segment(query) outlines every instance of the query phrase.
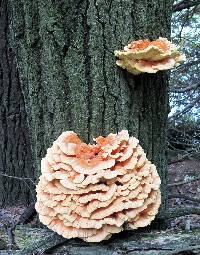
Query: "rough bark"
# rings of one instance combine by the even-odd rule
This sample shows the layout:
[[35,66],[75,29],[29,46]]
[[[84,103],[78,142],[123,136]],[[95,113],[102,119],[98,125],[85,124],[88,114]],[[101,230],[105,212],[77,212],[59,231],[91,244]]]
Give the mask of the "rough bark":
[[13,50],[10,44],[9,17],[9,12],[7,6],[7,0],[0,0],[0,138],[0,202],[0,206],[11,204],[29,203],[31,199],[31,192],[28,186],[33,190],[34,188],[28,180],[24,181],[7,176],[13,176],[22,178],[25,177],[33,178],[34,175],[32,170],[30,145],[28,138],[27,124],[24,103],[22,91],[20,87],[19,77],[14,56]]
[[[134,232],[127,232],[116,235],[111,239],[100,244],[91,243],[87,243],[78,239],[67,240],[49,230],[43,229],[32,228],[21,226],[15,230],[16,249],[19,249],[11,252],[14,254],[26,255],[33,254],[57,254],[80,255],[121,255],[129,254],[132,255],[162,255],[199,254],[200,250],[199,240],[200,238],[200,230],[186,231],[150,231],[142,233]],[[0,244],[1,255],[8,254],[7,246],[8,242],[7,237],[5,232],[1,231],[0,234],[1,239]]]
[[155,75],[146,75],[133,76],[116,66],[113,51],[121,48],[131,40],[143,38],[155,39],[160,36],[169,37],[172,6],[172,0],[153,0],[149,1],[143,0],[130,1],[126,0],[114,0],[110,1],[98,0],[74,0],[64,1],[38,0],[34,1],[28,0],[10,0],[10,7],[12,11],[12,22],[13,40],[16,50],[18,63],[28,118],[34,164],[39,175],[40,169],[40,160],[45,151],[59,134],[65,130],[72,130],[76,132],[87,142],[91,142],[93,137],[106,134],[128,128],[130,134],[139,138],[141,144],[147,152],[149,158],[157,165],[162,181],[163,209],[166,205],[166,176],[165,134],[167,114],[167,103],[168,77],[167,73],[161,72]]

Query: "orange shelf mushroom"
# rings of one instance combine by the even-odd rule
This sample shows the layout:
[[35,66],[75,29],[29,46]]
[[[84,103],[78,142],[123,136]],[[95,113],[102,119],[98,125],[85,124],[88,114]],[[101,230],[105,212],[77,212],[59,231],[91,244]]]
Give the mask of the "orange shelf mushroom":
[[75,133],[70,131],[62,133],[48,150],[46,155],[41,162],[41,168],[42,174],[36,189],[37,195],[36,209],[39,214],[40,221],[54,231],[66,238],[73,238],[78,237],[89,242],[98,242],[110,238],[113,233],[117,233],[125,229],[135,229],[149,225],[157,213],[161,202],[161,197],[159,188],[161,182],[155,166],[147,159],[145,154],[137,139],[133,137],[129,137],[128,131],[124,130],[116,134],[110,134],[105,138],[101,136],[93,140],[97,143],[92,145],[83,143]]
[[155,73],[160,70],[166,70],[171,69],[177,66],[182,62],[185,61],[185,55],[180,53],[175,45],[169,41],[165,38],[160,38],[152,42],[148,40],[142,40],[134,41],[124,47],[124,50],[116,50],[114,53],[117,58],[116,64],[124,69],[127,69],[127,71],[136,75],[144,72],[149,73]]

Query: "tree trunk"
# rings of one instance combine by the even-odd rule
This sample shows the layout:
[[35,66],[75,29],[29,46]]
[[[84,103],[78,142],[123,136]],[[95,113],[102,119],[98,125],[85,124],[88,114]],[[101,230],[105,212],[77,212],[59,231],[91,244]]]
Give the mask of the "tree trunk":
[[0,195],[0,206],[11,204],[29,203],[32,198],[30,189],[33,190],[33,186],[30,181],[26,180],[22,181],[16,178],[14,179],[7,176],[24,177],[33,178],[34,175],[32,169],[30,143],[29,145],[27,126],[25,110],[23,96],[19,81],[18,72],[16,68],[16,63],[14,59],[14,55],[13,50],[10,45],[9,14],[6,0],[0,0],[0,138]]
[[168,95],[168,74],[164,72],[134,76],[117,67],[115,63],[114,50],[120,49],[131,40],[143,38],[155,39],[161,36],[169,38],[172,0],[138,0],[134,1],[122,0],[107,1],[103,0],[70,0],[66,1],[36,0],[10,0],[10,7],[12,11],[12,24],[13,40],[15,47],[26,108],[30,133],[34,166],[38,176],[40,172],[40,161],[46,150],[61,133],[66,130],[72,130],[78,133],[85,142],[91,142],[93,137],[119,131],[123,129],[128,129],[130,134],[138,137],[150,160],[157,165],[162,181],[163,208],[166,208],[166,155],[165,148]]

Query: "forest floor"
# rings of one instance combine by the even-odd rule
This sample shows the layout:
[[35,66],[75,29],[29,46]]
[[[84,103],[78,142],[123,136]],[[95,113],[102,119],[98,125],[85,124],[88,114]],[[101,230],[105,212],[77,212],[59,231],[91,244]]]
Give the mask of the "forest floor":
[[[200,178],[194,182],[194,179],[197,179],[200,175],[200,160],[186,160],[176,163],[170,164],[168,167],[168,174],[169,196],[170,194],[169,203],[169,207],[172,208],[183,206],[184,207],[190,207],[194,206],[196,207],[200,206]],[[0,209],[0,229],[5,228],[11,227],[15,223],[17,222],[20,216],[26,207],[24,206],[14,206],[12,207],[8,207]],[[200,228],[200,215],[188,215],[190,216],[181,217],[177,218],[170,222],[169,228],[176,229],[187,229],[187,230],[191,229]],[[29,223],[32,227],[38,225],[38,221],[36,217]],[[187,182],[183,184],[177,185],[177,182]],[[193,201],[189,200],[192,199]]]
[[[185,160],[181,162],[176,163],[168,165],[168,182],[169,188],[168,186],[169,198],[169,208],[182,207],[200,207],[200,160],[192,160]],[[172,221],[170,225],[171,228],[191,229],[200,228],[200,215],[189,215],[184,217],[180,217]],[[178,183],[181,185],[172,185]]]

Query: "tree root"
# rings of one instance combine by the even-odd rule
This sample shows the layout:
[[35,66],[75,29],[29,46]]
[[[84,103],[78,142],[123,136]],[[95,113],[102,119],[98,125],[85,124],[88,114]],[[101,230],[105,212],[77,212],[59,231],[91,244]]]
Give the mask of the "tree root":
[[[114,235],[110,240],[101,242],[100,244],[91,244],[78,239],[73,239],[67,240],[61,236],[47,229],[37,228],[32,228],[25,225],[21,226],[16,226],[19,224],[24,224],[28,222],[30,218],[35,212],[34,203],[32,203],[21,215],[17,223],[6,232],[0,231],[0,255],[9,254],[10,249],[13,248],[12,253],[17,255],[42,254],[48,250],[48,254],[63,254],[65,253],[69,255],[75,254],[80,255],[84,254],[121,255],[127,254],[142,255],[168,255],[189,254],[200,254],[200,247],[199,243],[200,237],[200,230],[186,231],[176,231],[172,230],[158,231],[145,229],[134,231],[127,231]],[[165,212],[161,212],[157,215],[157,219],[162,220],[168,220],[191,214],[200,214],[200,208],[179,208],[177,209],[170,209]],[[6,248],[1,246],[1,239],[7,243],[8,250],[2,250]]]
[[196,176],[198,177],[194,177],[193,179],[184,181],[180,181],[173,183],[168,184],[167,186],[170,187],[178,186],[187,184],[198,181],[200,180],[200,176]]
[[172,194],[168,194],[168,199],[178,198],[186,200],[197,203],[200,203],[200,199],[189,196],[182,194],[174,193],[170,193]]
[[[39,254],[51,254],[86,255],[84,254],[91,255],[95,254],[104,255],[122,255],[126,254],[131,255],[162,255],[195,254],[200,254],[200,246],[199,242],[200,238],[200,230],[186,231],[187,230],[181,231],[170,230],[164,231],[154,231],[150,230],[148,231],[143,229],[135,231],[125,231],[115,235],[109,240],[98,243],[87,243],[79,239],[72,239],[68,240],[49,230],[37,228],[32,228],[25,226],[17,226],[15,233],[16,241],[20,249],[12,252],[12,254],[20,255]],[[5,250],[1,250],[0,254],[8,254]],[[2,238],[4,238],[4,234],[0,233]]]
[[10,250],[12,250],[16,245],[15,240],[14,231],[17,225],[24,224],[26,224],[30,219],[36,212],[35,207],[35,202],[32,202],[23,212],[16,223],[13,223],[11,227],[7,229],[7,233],[9,241],[8,248]]
[[198,207],[193,207],[189,208],[184,207],[180,208],[168,209],[167,211],[158,213],[157,218],[161,220],[169,220],[184,216],[188,215],[197,214],[195,215],[200,215],[200,208]]

